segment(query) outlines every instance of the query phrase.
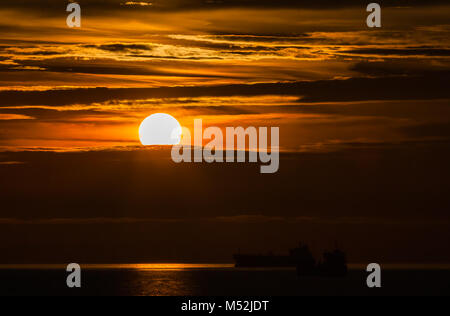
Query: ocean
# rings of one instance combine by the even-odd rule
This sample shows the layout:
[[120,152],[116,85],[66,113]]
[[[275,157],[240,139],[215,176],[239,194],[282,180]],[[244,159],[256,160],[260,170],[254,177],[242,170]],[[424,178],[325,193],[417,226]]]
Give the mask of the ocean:
[[48,296],[52,295],[109,296],[251,296],[304,296],[323,295],[327,296],[358,295],[450,295],[450,266],[410,266],[400,265],[382,266],[382,288],[369,289],[366,284],[367,273],[362,266],[357,265],[351,266],[348,276],[344,278],[298,277],[295,270],[290,268],[282,269],[247,269],[235,268],[229,264],[126,264],[94,265],[81,265],[81,288],[68,288],[66,284],[68,273],[63,265],[0,265],[0,295],[29,295]]

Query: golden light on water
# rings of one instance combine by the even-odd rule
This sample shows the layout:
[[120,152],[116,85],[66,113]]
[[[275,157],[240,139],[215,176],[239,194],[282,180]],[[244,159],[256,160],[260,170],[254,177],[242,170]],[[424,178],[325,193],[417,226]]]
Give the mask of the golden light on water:
[[[208,264],[176,263],[140,263],[138,264],[81,264],[82,269],[91,270],[138,270],[161,271],[173,271],[195,269],[222,269],[233,268],[235,264]],[[40,270],[65,270],[67,265],[57,264],[4,264],[0,266],[0,270],[6,270],[10,269],[23,270],[33,269]]]

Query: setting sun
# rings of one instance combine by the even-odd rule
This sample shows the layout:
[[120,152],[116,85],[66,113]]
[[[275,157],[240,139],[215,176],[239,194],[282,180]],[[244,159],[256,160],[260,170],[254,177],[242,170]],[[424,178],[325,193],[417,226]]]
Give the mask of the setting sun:
[[181,126],[177,120],[173,116],[166,114],[162,113],[158,113],[150,116],[145,119],[141,124],[139,130],[139,134],[141,143],[145,146],[154,145],[176,145],[180,143],[181,139],[182,130]]

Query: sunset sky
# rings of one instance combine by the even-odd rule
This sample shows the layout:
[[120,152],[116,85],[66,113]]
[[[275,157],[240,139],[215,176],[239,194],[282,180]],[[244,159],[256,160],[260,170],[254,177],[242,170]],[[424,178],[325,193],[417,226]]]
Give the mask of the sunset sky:
[[[79,0],[82,10],[82,28],[67,28],[66,1],[1,1],[0,6],[0,262],[119,261],[172,260],[229,261],[234,250],[282,252],[302,239],[316,244],[318,249],[340,242],[353,262],[373,260],[396,262],[449,262],[450,216],[450,146],[450,6],[447,1],[382,1],[382,29],[369,29],[366,25],[368,1],[286,0],[275,1],[255,0],[165,0],[128,2],[124,0]],[[190,129],[196,117],[209,126],[280,126],[281,171],[274,175],[260,175],[256,164],[173,164],[168,149],[141,147],[137,129],[144,118],[156,112],[169,113]]]

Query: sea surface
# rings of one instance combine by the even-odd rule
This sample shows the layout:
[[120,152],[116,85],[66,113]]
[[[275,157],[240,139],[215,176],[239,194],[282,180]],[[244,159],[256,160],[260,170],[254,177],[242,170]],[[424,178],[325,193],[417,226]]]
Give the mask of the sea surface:
[[412,266],[398,265],[382,266],[382,289],[369,289],[366,285],[367,273],[363,266],[351,265],[349,275],[344,278],[297,277],[295,269],[247,269],[235,268],[229,264],[126,264],[94,265],[82,265],[81,289],[70,289],[65,285],[68,273],[63,265],[0,265],[0,295],[83,295],[106,296],[112,295],[155,296],[278,296],[345,295],[450,295],[450,266],[438,265]]

